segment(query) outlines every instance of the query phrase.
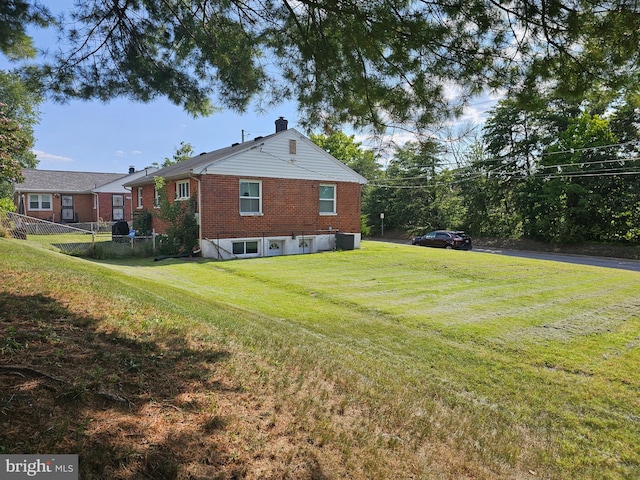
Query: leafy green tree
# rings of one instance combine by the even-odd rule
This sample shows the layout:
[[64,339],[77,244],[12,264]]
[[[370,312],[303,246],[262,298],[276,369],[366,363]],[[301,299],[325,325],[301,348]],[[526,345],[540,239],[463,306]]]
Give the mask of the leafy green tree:
[[[153,211],[152,215],[161,220],[166,226],[166,233],[158,239],[158,253],[166,255],[172,255],[192,252],[198,243],[199,235],[199,228],[195,214],[195,201],[193,197],[186,201],[177,201],[172,197],[164,178],[160,177],[154,177],[155,187],[158,192],[158,208]],[[160,167],[167,167],[189,159],[193,153],[193,147],[189,143],[181,141],[171,158],[166,156]]]
[[[350,124],[380,130],[390,125],[420,129],[446,116],[458,114],[463,104],[483,89],[518,86],[519,93],[541,84],[551,85],[565,96],[579,97],[594,86],[613,89],[638,79],[640,24],[636,2],[625,0],[606,2],[594,0],[526,0],[519,2],[489,2],[482,0],[427,2],[420,0],[320,1],[252,0],[213,2],[206,0],[146,0],[123,2],[77,2],[66,19],[59,22],[61,41],[47,64],[29,63],[24,71],[60,99],[72,97],[105,100],[119,95],[146,102],[163,95],[195,115],[209,115],[216,104],[243,112],[253,100],[263,105],[289,98],[297,100],[307,126]],[[0,41],[0,48],[9,53],[14,43],[27,44],[25,26],[46,20],[44,9],[34,0],[8,0],[0,11],[0,32],[6,32],[8,38]],[[456,103],[449,102],[446,90],[454,82],[462,92]]]
[[6,106],[0,103],[0,181],[23,181],[22,166],[19,159],[32,147],[32,140],[15,119],[8,117],[5,113]]
[[163,162],[159,165],[156,161],[152,165],[159,168],[167,167],[178,163],[187,160],[193,156],[194,149],[191,144],[183,141],[181,141],[179,146],[174,153],[172,157],[165,157]]
[[426,141],[419,144],[410,142],[397,149],[384,174],[373,189],[368,213],[376,231],[380,230],[379,213],[385,213],[384,226],[390,230],[397,229],[414,233],[422,233],[426,230],[438,228],[451,228],[460,229],[465,227],[465,210],[453,171],[443,168],[443,150],[439,143],[432,141]]
[[158,238],[157,252],[163,255],[174,255],[186,253],[191,253],[198,244],[199,232],[199,228],[195,214],[195,200],[192,198],[186,201],[175,201],[170,195],[168,187],[164,179],[160,177],[155,177],[156,187],[159,193],[158,204],[158,209],[153,211],[153,215],[162,221],[166,226],[166,233]]
[[568,242],[591,240],[607,240],[620,227],[616,226],[621,209],[628,208],[618,202],[625,197],[621,169],[624,165],[624,160],[618,156],[617,138],[610,128],[609,121],[598,116],[585,113],[579,117],[571,120],[567,130],[560,135],[559,141],[547,150],[541,161],[542,192],[546,213],[539,217],[539,234],[549,240]]
[[480,237],[517,238],[522,234],[520,217],[514,197],[514,192],[507,191],[508,177],[503,176],[496,167],[496,163],[486,146],[483,138],[476,138],[473,143],[469,146],[465,155],[465,165],[456,171],[454,178],[458,186],[459,195],[465,211],[465,219],[463,223],[472,235]]
[[[36,168],[37,160],[31,149],[35,141],[33,129],[35,125],[39,120],[39,112],[38,107],[41,101],[41,96],[29,90],[17,75],[0,71],[0,98],[3,102],[3,122],[11,120],[19,126],[12,135],[14,140],[9,140],[7,132],[3,133],[2,141],[3,145],[1,154],[5,158],[4,162],[8,162],[10,158],[13,165],[17,165],[12,170],[26,168]],[[0,197],[11,197],[11,180],[21,178],[7,168],[5,175],[4,168],[0,174]],[[16,136],[20,138],[20,142],[16,142]]]
[[53,24],[54,21],[48,9],[37,2],[26,0],[4,0],[0,5],[0,51],[4,53],[10,60],[15,60],[35,57],[36,53],[32,38],[28,35],[26,29],[29,25],[33,25],[43,27]]
[[[637,201],[637,183],[633,174],[637,169],[639,123],[634,94],[629,92],[622,96],[610,91],[598,97],[594,95],[578,104],[541,93],[524,103],[514,98],[502,101],[492,111],[483,131],[483,139],[487,155],[470,163],[468,174],[475,179],[465,191],[465,202],[476,221],[482,223],[478,208],[481,204],[491,208],[485,212],[487,220],[481,230],[490,233],[490,226],[511,226],[512,232],[549,241],[611,240],[633,237],[629,225],[638,218],[633,212]],[[612,120],[605,119],[599,112]]]

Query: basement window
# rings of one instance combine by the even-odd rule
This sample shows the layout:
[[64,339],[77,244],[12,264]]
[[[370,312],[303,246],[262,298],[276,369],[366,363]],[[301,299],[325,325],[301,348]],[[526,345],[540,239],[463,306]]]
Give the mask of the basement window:
[[258,241],[242,241],[240,242],[233,242],[232,247],[232,251],[234,255],[258,254]]

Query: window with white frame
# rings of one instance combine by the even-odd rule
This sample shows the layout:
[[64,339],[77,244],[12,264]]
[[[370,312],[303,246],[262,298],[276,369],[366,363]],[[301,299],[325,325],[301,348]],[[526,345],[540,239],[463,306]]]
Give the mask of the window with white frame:
[[29,194],[29,210],[52,210],[52,198],[50,194]]
[[182,200],[190,198],[190,184],[189,180],[180,181],[176,182],[176,200]]
[[137,208],[143,208],[143,187],[138,187],[137,190]]
[[327,185],[321,184],[319,187],[319,213],[327,215],[336,213],[336,189],[335,185]]
[[234,255],[238,255],[257,254],[258,252],[258,241],[241,241],[239,242],[233,242],[232,247],[232,251]]
[[261,207],[261,181],[255,181],[241,180],[239,189],[240,197],[240,214],[253,215],[259,214],[262,212]]

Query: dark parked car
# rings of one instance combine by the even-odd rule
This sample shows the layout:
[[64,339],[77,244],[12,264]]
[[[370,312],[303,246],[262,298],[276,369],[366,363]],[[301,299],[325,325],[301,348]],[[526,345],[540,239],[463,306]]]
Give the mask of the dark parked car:
[[417,245],[431,247],[449,248],[465,250],[472,250],[472,241],[470,236],[460,231],[451,231],[439,230],[430,232],[422,236],[415,237],[412,241],[412,245]]

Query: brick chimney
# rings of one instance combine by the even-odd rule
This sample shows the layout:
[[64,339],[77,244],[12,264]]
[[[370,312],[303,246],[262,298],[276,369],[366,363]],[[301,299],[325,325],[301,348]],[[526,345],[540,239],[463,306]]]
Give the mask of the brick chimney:
[[280,116],[275,122],[276,129],[276,133],[287,130],[288,128],[288,122],[284,117]]

